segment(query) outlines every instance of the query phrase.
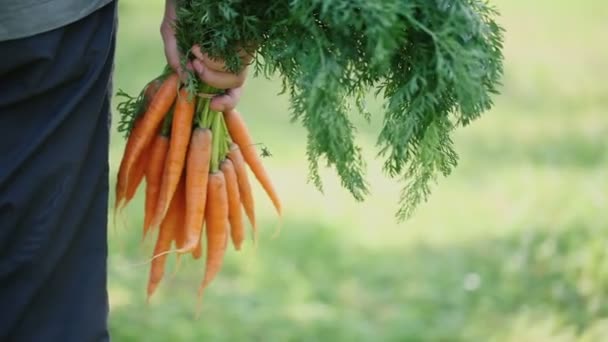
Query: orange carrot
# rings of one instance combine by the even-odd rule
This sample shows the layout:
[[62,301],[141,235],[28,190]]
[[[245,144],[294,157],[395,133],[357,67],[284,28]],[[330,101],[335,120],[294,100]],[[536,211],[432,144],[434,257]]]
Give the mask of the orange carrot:
[[192,252],[192,255],[195,260],[199,260],[202,255],[202,240],[200,237],[195,248]]
[[116,189],[116,196],[115,211],[120,206],[122,201],[125,197],[129,184],[131,172],[139,157],[153,138],[165,115],[173,103],[177,94],[177,88],[179,80],[177,74],[173,73],[166,78],[154,96],[147,109],[133,127],[126,145],[118,174]]
[[176,101],[174,109],[169,148],[165,163],[159,196],[155,212],[153,217],[151,226],[155,227],[159,225],[166,213],[177,186],[179,178],[182,174],[192,130],[194,111],[194,100],[189,98],[189,94],[185,88],[182,88]]
[[[125,159],[123,155],[118,173],[116,188],[115,212],[121,202],[126,198],[125,206],[133,196],[141,180],[138,176],[142,165],[142,159],[141,155],[137,160],[135,165],[137,166],[133,172],[134,172],[136,180],[135,184],[125,189],[126,185],[120,181],[130,177],[129,175],[125,175],[125,168],[126,164],[124,163]],[[142,108],[134,122],[134,126],[139,125],[141,120],[141,114],[147,110],[152,99],[155,95],[162,82],[158,79],[155,80],[147,84],[143,91],[144,95],[143,104]],[[133,136],[130,134],[127,140],[125,151],[131,149],[134,141]],[[143,157],[147,154],[142,153]]]
[[229,209],[228,216],[230,224],[231,239],[236,250],[240,250],[244,237],[244,229],[242,215],[241,203],[236,172],[233,164],[229,159],[225,159],[221,164],[220,168],[225,178],[226,188],[228,199],[228,203]]
[[151,148],[149,160],[145,171],[146,183],[145,209],[144,218],[143,239],[145,237],[150,227],[153,215],[157,204],[161,183],[165,160],[169,145],[169,138],[161,134],[158,134],[155,139]]
[[244,160],[239,148],[236,144],[232,143],[230,147],[230,151],[228,157],[232,162],[236,173],[240,198],[247,216],[252,226],[254,234],[254,240],[257,233],[255,218],[254,202],[253,195]]
[[[153,256],[157,256],[152,260],[147,292],[148,296],[148,300],[153,294],[164,275],[164,271],[167,254],[166,253],[170,249],[172,241],[174,240],[176,230],[179,229],[180,220],[179,203],[179,196],[175,196],[171,202],[169,209],[160,226]],[[180,183],[184,181],[181,179]]]
[[[185,170],[184,170],[177,188],[172,201],[176,201],[176,210],[178,213],[178,222],[175,233],[175,244],[177,249],[182,248],[185,240],[185,226],[186,204],[186,174]],[[176,255],[179,257],[179,254]]]
[[207,128],[196,128],[192,134],[191,140],[188,152],[186,166],[186,201],[185,242],[180,252],[186,253],[196,250],[201,240],[201,233],[204,221],[207,198],[206,198],[211,155],[212,131]]
[[[126,163],[127,155],[133,148],[134,143],[136,139],[131,135],[129,135],[126,142],[125,149],[119,168],[117,175],[116,185],[115,192],[115,200],[114,213],[116,214],[117,210],[123,205],[123,202],[127,196],[128,191],[126,185],[126,179],[128,178],[126,172]],[[141,124],[141,119],[136,119],[133,125],[134,129]],[[137,163],[137,160],[134,162]]]
[[149,152],[152,146],[147,146],[144,151],[139,157],[136,162],[132,170],[132,173],[129,177],[130,181],[127,188],[124,205],[126,205],[131,201],[135,194],[144,177],[149,158]]
[[[126,204],[132,199],[145,176],[146,171],[150,158],[150,153],[152,149],[153,141],[150,141],[139,157],[133,169],[133,174],[129,175],[129,179],[133,179],[133,182],[129,182],[129,186],[127,187],[126,200]],[[156,79],[147,84],[144,93],[143,113],[146,111],[162,83],[161,79]]]
[[[185,234],[185,226],[186,204],[186,193],[185,189],[186,183],[186,170],[184,170],[180,179],[178,186],[171,202],[176,201],[176,210],[178,217],[176,228],[174,234],[174,238],[176,249],[179,249],[183,247]],[[174,275],[178,271],[180,264],[181,258],[181,254],[176,254],[176,262],[175,266]]]
[[280,200],[273,185],[270,177],[265,169],[263,164],[254,147],[254,142],[244,121],[239,112],[234,110],[224,112],[225,122],[232,139],[238,145],[242,152],[243,158],[271,200],[280,217],[282,214],[282,208]]
[[229,225],[228,218],[228,202],[224,174],[218,171],[210,174],[208,180],[207,201],[207,205],[205,213],[207,251],[204,278],[199,289],[199,298],[201,297],[204,289],[215,277],[221,268],[223,263],[223,259],[227,245]]
[[144,90],[144,105],[143,103],[144,112],[148,108],[154,97],[160,88],[162,84],[162,80],[158,78],[147,84]]

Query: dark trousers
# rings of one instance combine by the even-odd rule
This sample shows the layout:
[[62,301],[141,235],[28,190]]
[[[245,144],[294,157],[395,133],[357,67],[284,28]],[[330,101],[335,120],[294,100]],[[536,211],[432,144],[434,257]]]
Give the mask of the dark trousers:
[[110,80],[113,63],[116,6],[113,2],[85,18],[59,29],[22,39],[0,42],[0,341],[109,341],[107,327],[108,304],[106,284],[109,128],[110,116]]

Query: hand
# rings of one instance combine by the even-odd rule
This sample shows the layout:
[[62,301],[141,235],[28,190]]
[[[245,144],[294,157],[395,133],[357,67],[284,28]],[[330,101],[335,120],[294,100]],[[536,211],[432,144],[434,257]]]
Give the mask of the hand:
[[[198,46],[193,46],[191,52],[195,58],[187,64],[187,68],[196,72],[200,79],[208,85],[218,89],[225,90],[225,93],[214,97],[210,104],[210,109],[221,112],[234,109],[239,101],[242,93],[242,89],[247,75],[247,67],[237,74],[227,72],[224,61],[214,60],[210,59],[209,56],[203,53]],[[184,80],[184,73],[180,63],[181,55],[178,49],[173,24],[175,20],[176,16],[174,0],[166,0],[165,11],[160,30],[163,41],[167,62]],[[244,59],[244,65],[248,65],[252,57],[248,57]]]

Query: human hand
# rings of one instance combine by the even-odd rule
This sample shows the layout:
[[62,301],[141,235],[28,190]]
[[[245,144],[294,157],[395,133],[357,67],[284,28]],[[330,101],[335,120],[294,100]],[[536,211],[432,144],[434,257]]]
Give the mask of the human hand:
[[[247,66],[251,60],[251,56],[243,56],[243,60],[245,67],[237,74],[228,72],[224,61],[218,60],[213,60],[206,54],[201,51],[199,47],[195,45],[191,50],[194,59],[188,62],[186,67],[190,70],[194,71],[203,82],[208,85],[217,89],[225,90],[223,94],[214,96],[210,104],[210,109],[216,111],[226,111],[235,108],[240,99],[245,81],[247,76]],[[175,4],[175,0],[166,0],[164,16],[161,25],[160,30],[164,45],[165,56],[169,65],[184,79],[185,75],[180,62],[182,56],[178,49],[177,42],[175,37],[174,24],[176,17]]]

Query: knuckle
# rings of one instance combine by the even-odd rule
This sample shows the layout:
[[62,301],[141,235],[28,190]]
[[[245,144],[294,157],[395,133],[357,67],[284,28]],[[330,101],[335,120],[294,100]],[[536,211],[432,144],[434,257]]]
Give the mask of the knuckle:
[[225,62],[226,61],[220,60],[216,60],[214,61],[215,67],[219,70],[224,71],[228,70],[227,66]]
[[169,28],[166,21],[162,21],[160,26],[159,29],[160,32],[163,37],[165,37],[168,32]]
[[244,84],[246,80],[246,76],[243,72],[236,77],[233,88],[235,88],[242,87]]
[[212,86],[214,86],[210,83],[212,83],[212,80],[209,80],[209,78],[206,72],[203,71],[205,70],[197,70],[197,73],[200,79],[205,82]]
[[223,109],[224,110],[232,110],[236,105],[235,101],[232,99],[228,99],[224,101],[223,101],[221,106]]
[[212,77],[211,76],[210,78],[208,74],[204,74],[202,75],[198,75],[200,76],[202,81],[203,81],[210,86],[219,89],[224,89],[224,84]]
[[199,47],[196,44],[191,50],[192,54],[198,59],[204,62],[204,60]]

